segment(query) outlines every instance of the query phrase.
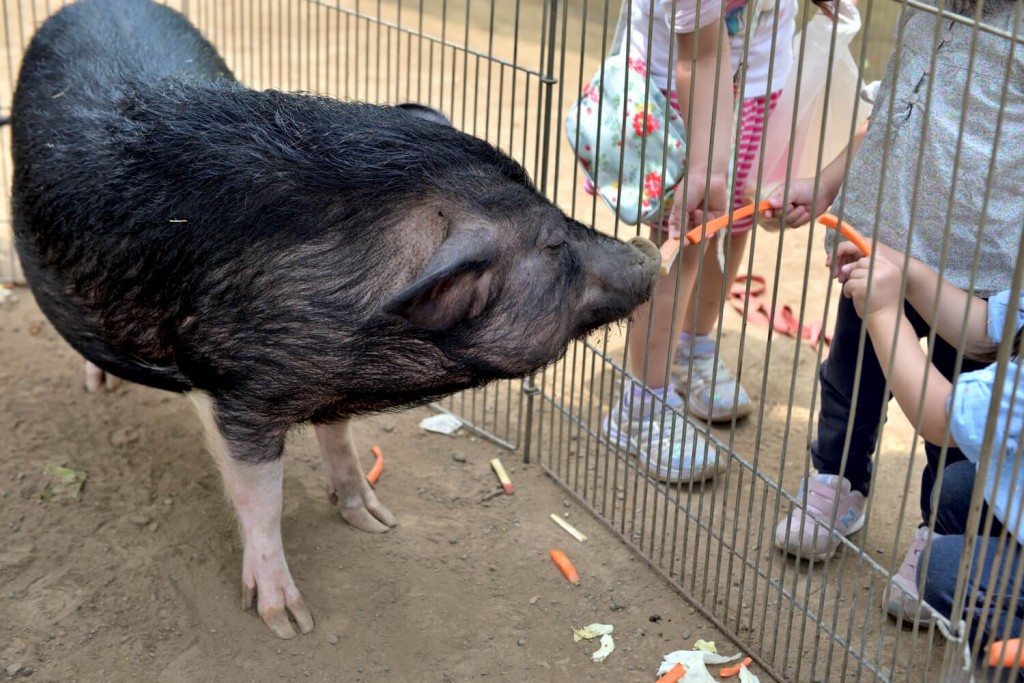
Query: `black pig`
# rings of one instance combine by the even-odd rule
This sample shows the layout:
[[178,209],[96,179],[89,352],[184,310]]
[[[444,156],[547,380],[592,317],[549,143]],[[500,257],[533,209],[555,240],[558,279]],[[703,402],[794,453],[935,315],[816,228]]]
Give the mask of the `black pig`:
[[321,445],[327,491],[349,523],[366,531],[384,531],[396,522],[363,479],[347,423],[356,414],[415,404],[499,378],[522,376],[560,357],[569,341],[628,314],[649,297],[660,264],[650,242],[620,243],[571,220],[535,190],[521,165],[485,142],[451,128],[431,109],[378,106],[275,91],[255,92],[238,83],[214,49],[179,13],[145,0],[80,0],[44,22],[25,53],[13,102],[15,240],[26,277],[42,310],[65,339],[89,361],[113,376],[191,396],[204,424],[208,443],[239,517],[243,536],[243,606],[257,599],[258,614],[281,638],[312,630],[313,620],[290,576],[281,543],[282,450],[286,432],[297,423],[313,422]]

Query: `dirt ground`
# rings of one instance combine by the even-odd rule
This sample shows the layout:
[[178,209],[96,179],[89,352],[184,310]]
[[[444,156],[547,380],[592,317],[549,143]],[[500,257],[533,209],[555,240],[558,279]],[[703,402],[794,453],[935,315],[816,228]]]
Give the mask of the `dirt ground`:
[[[323,495],[315,440],[307,429],[296,432],[287,447],[283,535],[293,574],[317,622],[313,634],[281,642],[252,613],[239,609],[241,546],[213,464],[204,451],[198,422],[185,398],[129,384],[112,393],[87,394],[82,387],[82,363],[39,312],[26,288],[17,288],[0,307],[0,587],[0,669],[12,666],[40,681],[203,680],[460,681],[496,679],[514,681],[651,681],[663,654],[690,647],[697,638],[716,640],[727,653],[737,648],[534,465],[463,430],[451,437],[423,432],[418,423],[430,409],[361,419],[356,434],[370,466],[369,445],[380,445],[387,460],[377,493],[401,521],[397,529],[377,537],[347,527]],[[569,628],[593,622],[613,623],[617,649],[602,665],[588,660],[597,643],[573,643]],[[51,500],[50,492],[63,490],[45,468],[52,465],[82,470],[88,477],[77,499]],[[570,553],[583,578],[579,588],[570,586],[551,564],[547,550],[558,547]],[[873,543],[884,544],[895,530],[895,500],[873,520]],[[517,487],[514,496],[493,495],[498,486],[488,460],[500,456]],[[590,537],[579,545],[548,519],[551,513],[563,514]],[[762,431],[764,453],[775,453],[782,436],[771,429]],[[902,478],[879,483],[886,498],[901,492]],[[752,438],[753,425],[743,428],[739,443]],[[740,316],[728,312],[727,326],[736,327]],[[789,378],[777,375],[769,380],[783,387]]]
[[[0,510],[0,669],[17,664],[39,681],[203,680],[446,681],[651,680],[663,654],[716,636],[708,624],[588,515],[575,506],[537,466],[521,466],[514,455],[462,431],[454,437],[426,433],[417,425],[429,408],[360,420],[356,432],[370,462],[369,445],[381,446],[387,462],[376,492],[400,519],[400,526],[383,536],[368,535],[348,527],[323,496],[315,441],[307,431],[296,432],[287,449],[283,535],[294,576],[317,621],[313,634],[281,642],[252,613],[240,610],[240,543],[213,464],[205,453],[197,420],[185,398],[129,384],[110,394],[87,394],[81,386],[81,362],[44,319],[24,288],[0,307],[0,387]],[[570,628],[594,622],[613,623],[617,649],[602,665],[588,660],[596,642],[573,643]],[[48,464],[83,470],[89,477],[76,500],[48,500],[45,494],[55,481],[43,471]],[[570,586],[549,560],[548,549],[568,551],[583,576],[579,587]],[[516,485],[515,495],[487,496],[498,487],[488,459],[500,456]],[[565,515],[590,537],[580,545],[547,519],[552,512]]]
[[[17,288],[0,303],[0,651],[0,668],[41,681],[271,681],[275,680],[380,681],[651,681],[663,655],[705,637],[730,654],[738,648],[535,465],[464,430],[452,437],[426,433],[417,425],[433,412],[426,408],[360,420],[355,431],[369,467],[371,443],[382,447],[387,463],[376,491],[401,524],[381,537],[347,527],[322,493],[316,444],[309,430],[296,431],[286,451],[283,539],[293,574],[317,622],[314,633],[288,642],[275,639],[252,612],[239,609],[241,546],[216,471],[203,446],[198,423],[186,399],[133,385],[98,395],[84,393],[81,362],[41,315],[26,288]],[[808,346],[778,337],[766,364],[767,330],[752,325],[747,331],[743,374],[765,416],[715,433],[745,459],[758,452],[764,473],[795,494],[802,467],[779,468],[784,454],[803,459],[817,358]],[[913,431],[898,414],[887,425],[869,530],[857,541],[885,566],[898,566],[897,532],[904,544],[916,522],[917,475],[906,476]],[[778,235],[760,236],[753,268],[796,311],[806,294],[808,322],[822,317],[828,280],[817,244],[807,266],[807,232],[789,234],[780,252]],[[254,85],[316,90],[316,75],[293,64],[292,80],[277,78],[263,52],[246,52],[246,28],[212,35]],[[482,135],[491,125],[517,157],[533,158],[533,120],[467,115],[463,89],[449,92],[457,125]],[[570,628],[593,622],[612,623],[617,650],[601,665],[589,661],[597,642],[573,643]],[[592,220],[570,163],[555,164],[558,201],[567,208],[574,199],[579,219]],[[55,483],[46,466],[63,466],[86,472],[87,480],[76,499],[54,500]],[[490,102],[477,91],[471,109],[524,110],[536,95],[522,88]],[[498,23],[538,21],[540,1],[497,5]],[[728,307],[722,317],[727,361],[734,368],[743,319]],[[565,582],[547,556],[553,546],[569,552],[583,578],[578,589]],[[498,486],[488,460],[500,456],[516,485],[515,496],[490,496]],[[339,78],[338,87],[321,90],[389,101],[392,95]],[[467,43],[485,51],[490,23],[479,11],[466,31]],[[581,545],[549,521],[550,513],[565,515],[591,538]],[[897,629],[882,619],[863,626],[865,642],[891,638]],[[325,27],[349,31],[348,52],[370,54],[370,28],[359,45],[347,20]],[[198,18],[214,23],[223,19],[215,3],[195,3]],[[381,66],[362,56],[366,84],[379,83]],[[310,2],[292,4],[298,37]],[[326,70],[334,63],[337,48],[323,40]],[[499,40],[493,55],[508,60],[513,50]],[[520,54],[532,55],[538,38],[526,36]],[[861,591],[878,608],[877,582]],[[429,15],[425,31],[439,36],[437,16]],[[443,80],[431,103],[448,103]],[[609,214],[600,208],[592,221],[605,228]],[[768,559],[773,552],[767,544],[757,552]],[[463,5],[452,2],[452,16],[459,16]],[[478,59],[472,78],[484,78]]]

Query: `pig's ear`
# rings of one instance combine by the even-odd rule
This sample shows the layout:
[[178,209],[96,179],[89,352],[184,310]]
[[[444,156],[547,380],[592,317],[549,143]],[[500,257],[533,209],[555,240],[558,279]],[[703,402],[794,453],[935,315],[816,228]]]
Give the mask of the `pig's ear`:
[[426,330],[441,331],[449,329],[458,323],[479,316],[483,311],[489,298],[492,274],[488,267],[495,255],[493,242],[479,235],[466,235],[447,239],[433,257],[422,275],[396,294],[383,308],[384,312],[404,318],[413,325]]
[[447,126],[451,126],[451,121],[441,112],[428,106],[417,103],[409,102],[396,105],[407,112],[425,120]]

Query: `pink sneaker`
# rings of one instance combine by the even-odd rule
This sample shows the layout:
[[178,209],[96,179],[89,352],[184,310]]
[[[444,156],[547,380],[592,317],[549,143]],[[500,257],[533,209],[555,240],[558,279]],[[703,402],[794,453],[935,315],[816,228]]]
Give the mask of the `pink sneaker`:
[[[917,571],[921,555],[929,541],[928,528],[922,527],[917,529],[902,564],[885,589],[883,600],[886,611],[895,618],[903,621],[909,625],[916,621],[922,625],[929,625],[934,619],[935,613],[929,605],[920,599]],[[942,535],[933,533],[931,537],[936,538]]]
[[833,475],[820,474],[803,481],[798,499],[804,506],[794,508],[786,519],[780,521],[775,531],[775,546],[785,552],[810,561],[820,561],[830,558],[837,548],[842,537],[848,536],[861,529],[865,520],[865,496],[857,491],[852,491],[849,480]]

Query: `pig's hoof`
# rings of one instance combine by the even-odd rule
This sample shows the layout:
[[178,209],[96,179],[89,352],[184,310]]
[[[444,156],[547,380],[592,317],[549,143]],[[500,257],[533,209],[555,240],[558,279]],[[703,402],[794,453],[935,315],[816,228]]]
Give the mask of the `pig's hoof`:
[[105,386],[108,391],[114,391],[121,383],[120,379],[106,372],[91,362],[86,361],[85,366],[85,386],[87,391],[91,393],[94,392]]
[[371,504],[367,504],[349,508],[341,507],[341,516],[351,526],[362,531],[372,533],[383,533],[397,525],[397,520],[393,514],[379,502],[375,501]]
[[[247,610],[255,599],[257,603],[257,611],[261,619],[272,631],[276,636],[282,639],[291,639],[296,637],[299,633],[306,634],[314,630],[314,621],[297,590],[284,591],[278,596],[278,600],[271,600],[272,595],[257,595],[257,586],[247,586],[243,581],[242,607]],[[277,604],[283,600],[284,605]]]

